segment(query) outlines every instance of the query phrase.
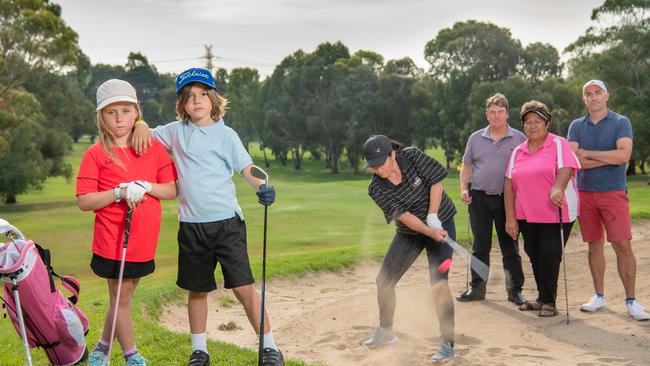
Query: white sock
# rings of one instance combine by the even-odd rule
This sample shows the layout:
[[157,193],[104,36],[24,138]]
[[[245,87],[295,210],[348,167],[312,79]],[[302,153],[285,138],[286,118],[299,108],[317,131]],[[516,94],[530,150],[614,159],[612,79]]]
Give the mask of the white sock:
[[208,353],[207,346],[207,335],[204,331],[204,333],[196,334],[191,334],[192,349],[195,351],[199,350]]
[[277,346],[274,341],[273,334],[272,336],[272,331],[268,331],[270,332],[264,334],[263,338],[264,344],[264,348],[270,348],[276,350],[274,351],[279,351]]

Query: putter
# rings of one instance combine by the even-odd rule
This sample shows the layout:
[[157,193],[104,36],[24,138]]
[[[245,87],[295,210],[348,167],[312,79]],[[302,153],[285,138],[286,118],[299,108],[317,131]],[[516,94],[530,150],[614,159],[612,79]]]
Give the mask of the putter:
[[133,209],[129,208],[127,212],[123,245],[120,266],[118,277],[118,284],[116,297],[114,305],[115,306],[112,322],[111,333],[110,337],[108,353],[108,360],[107,365],[110,365],[110,361],[111,357],[113,342],[115,334],[116,323],[118,308],[119,300],[121,292],[121,287],[123,278],[126,254],[126,252],[128,245],[130,230],[131,221]]
[[564,283],[565,292],[566,312],[566,319],[561,321],[562,324],[569,324],[569,314],[568,291],[567,284],[566,265],[564,253],[565,251],[565,243],[563,226],[562,207],[559,207],[558,212],[559,212],[560,234],[561,238],[562,260],[563,271]]
[[[262,366],[264,347],[264,321],[265,299],[266,256],[267,240],[267,218],[268,206],[264,206],[263,244],[262,276],[261,293],[261,301],[260,316],[259,337],[258,360],[258,366]],[[256,178],[264,180],[266,187],[269,183],[269,176],[264,170],[259,167],[254,165],[251,169],[251,175]]]

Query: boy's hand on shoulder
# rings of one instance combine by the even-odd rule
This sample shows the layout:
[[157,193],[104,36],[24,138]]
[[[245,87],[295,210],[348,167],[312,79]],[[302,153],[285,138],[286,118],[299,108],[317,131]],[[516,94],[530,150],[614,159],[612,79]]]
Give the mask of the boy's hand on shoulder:
[[141,120],[136,121],[134,127],[132,137],[132,146],[137,155],[141,155],[146,153],[148,147],[152,146],[152,140],[148,124],[144,120],[140,119]]
[[258,189],[257,195],[259,199],[258,200],[259,203],[264,206],[269,206],[273,204],[275,200],[275,190],[273,186],[268,186],[265,184],[261,184]]

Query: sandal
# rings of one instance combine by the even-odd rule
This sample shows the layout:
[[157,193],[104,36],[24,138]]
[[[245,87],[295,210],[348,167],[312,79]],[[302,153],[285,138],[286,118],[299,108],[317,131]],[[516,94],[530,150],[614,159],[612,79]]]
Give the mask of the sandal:
[[552,317],[558,315],[558,311],[557,310],[554,306],[545,304],[546,305],[542,305],[541,309],[538,315],[540,317]]
[[532,302],[526,301],[521,305],[517,308],[521,311],[538,311],[542,310],[543,306],[538,302]]

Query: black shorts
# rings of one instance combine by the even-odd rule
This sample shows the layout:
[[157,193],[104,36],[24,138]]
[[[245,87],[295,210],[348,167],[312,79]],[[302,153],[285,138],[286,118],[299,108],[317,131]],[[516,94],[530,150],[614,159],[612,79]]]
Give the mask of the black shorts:
[[229,219],[214,222],[200,223],[192,223],[180,222],[178,234],[179,251],[177,285],[184,289],[196,292],[209,292],[215,290],[217,286],[214,274],[217,263],[221,265],[225,288],[234,288],[254,283],[247,251],[246,230],[246,224],[236,216]]
[[[121,260],[112,260],[93,254],[90,265],[94,273],[101,278],[112,279],[118,279]],[[125,262],[123,277],[123,279],[134,279],[144,277],[154,272],[155,268],[155,264],[154,259],[146,262]]]

